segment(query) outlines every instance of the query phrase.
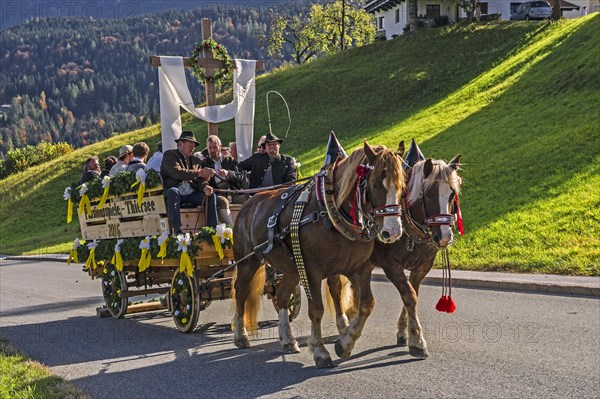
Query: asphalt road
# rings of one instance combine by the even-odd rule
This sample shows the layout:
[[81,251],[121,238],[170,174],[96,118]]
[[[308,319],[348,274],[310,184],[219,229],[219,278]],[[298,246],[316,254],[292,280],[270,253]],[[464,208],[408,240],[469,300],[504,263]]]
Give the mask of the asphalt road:
[[302,354],[283,355],[277,339],[276,314],[268,300],[264,301],[259,336],[251,340],[252,348],[244,350],[235,349],[230,328],[232,301],[215,302],[201,314],[202,328],[191,334],[179,334],[165,311],[126,316],[125,320],[95,317],[95,308],[102,303],[98,279],[93,281],[76,266],[47,262],[6,261],[0,264],[0,335],[95,398],[214,398],[295,397],[394,398],[487,397],[600,398],[600,299],[457,288],[452,291],[459,309],[452,315],[437,313],[434,308],[441,291],[440,287],[422,287],[420,312],[431,356],[426,360],[414,360],[405,348],[395,347],[395,326],[400,300],[393,286],[384,282],[372,283],[377,305],[350,359],[343,361],[336,358],[333,346],[336,335],[334,323],[325,319],[323,331],[337,367],[326,370],[315,369],[305,339],[310,330],[305,306],[292,326],[301,343]]

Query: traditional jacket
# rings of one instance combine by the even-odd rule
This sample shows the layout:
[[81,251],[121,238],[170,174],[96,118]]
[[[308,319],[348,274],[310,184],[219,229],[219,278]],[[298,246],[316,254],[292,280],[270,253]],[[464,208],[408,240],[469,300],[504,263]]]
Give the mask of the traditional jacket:
[[160,172],[163,182],[164,189],[167,190],[178,185],[185,180],[189,180],[192,187],[197,191],[202,191],[206,183],[203,178],[198,176],[197,172],[193,172],[201,169],[200,160],[196,157],[192,156],[186,161],[185,157],[176,149],[164,151]]
[[289,156],[281,154],[271,162],[268,153],[256,153],[238,164],[238,169],[246,171],[250,171],[249,184],[249,188],[256,188],[260,187],[265,174],[271,163],[273,182],[275,184],[280,184],[296,180],[297,178],[297,172],[293,158]]
[[[238,166],[238,162],[232,157],[226,157],[221,159],[221,168],[227,170],[229,173],[227,178],[227,182],[231,189],[242,189],[244,181],[246,177],[244,172],[239,170]],[[204,167],[213,168],[214,170],[215,164],[215,160],[210,157],[207,157],[201,161],[201,165],[204,169]],[[218,188],[215,179],[216,174],[210,180],[208,184],[214,188]]]

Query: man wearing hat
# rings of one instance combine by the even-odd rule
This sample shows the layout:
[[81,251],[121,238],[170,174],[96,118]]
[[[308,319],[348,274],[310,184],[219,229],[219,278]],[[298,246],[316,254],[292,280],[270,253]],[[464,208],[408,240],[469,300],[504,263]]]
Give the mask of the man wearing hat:
[[201,168],[200,160],[192,155],[195,147],[199,144],[191,131],[184,131],[179,138],[175,140],[177,144],[177,149],[165,151],[161,165],[161,173],[167,205],[167,210],[172,230],[176,234],[182,234],[181,227],[180,208],[182,203],[193,206],[205,205],[205,211],[207,218],[207,226],[216,227],[217,223],[216,197],[212,188],[206,182],[214,176],[214,170],[210,168]]
[[112,167],[109,173],[110,176],[114,176],[122,172],[126,171],[127,166],[133,157],[133,147],[130,145],[123,145],[119,150],[119,159],[116,165]]
[[261,153],[255,153],[250,157],[238,164],[238,169],[250,172],[250,181],[249,188],[265,187],[295,181],[297,178],[297,173],[295,160],[292,157],[278,153],[283,140],[268,132],[265,139],[265,152]]

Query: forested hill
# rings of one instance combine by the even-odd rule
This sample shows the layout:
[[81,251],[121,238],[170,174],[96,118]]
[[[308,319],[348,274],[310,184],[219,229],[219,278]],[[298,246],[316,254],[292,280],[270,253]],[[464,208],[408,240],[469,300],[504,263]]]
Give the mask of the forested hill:
[[[66,141],[78,147],[109,137],[114,132],[122,132],[149,125],[158,120],[159,111],[157,70],[148,65],[148,55],[178,55],[189,56],[194,44],[201,40],[201,18],[210,17],[213,22],[213,38],[225,46],[233,58],[266,59],[266,40],[270,11],[260,2],[251,2],[254,8],[242,8],[238,5],[213,5],[185,11],[168,11],[157,14],[121,19],[100,19],[76,17],[35,18],[0,33],[0,71],[0,104],[4,105],[0,114],[0,158],[9,149],[42,142]],[[195,78],[190,80],[190,88],[197,101],[201,99],[200,87]],[[285,5],[288,12],[301,5]],[[268,5],[275,7],[277,2],[270,1]],[[267,61],[267,68],[274,66]]]
[[[45,17],[68,17],[119,18],[124,18],[138,16],[170,10],[188,10],[201,7],[208,8],[215,4],[215,0],[148,0],[126,1],[111,0],[89,1],[74,1],[60,2],[37,0],[22,0],[18,1],[5,1],[0,8],[1,17],[0,22],[0,29],[8,28],[18,24],[27,19]],[[288,0],[252,0],[252,6],[262,5],[271,6]],[[231,5],[242,3],[238,0],[219,0],[219,4],[226,4]]]

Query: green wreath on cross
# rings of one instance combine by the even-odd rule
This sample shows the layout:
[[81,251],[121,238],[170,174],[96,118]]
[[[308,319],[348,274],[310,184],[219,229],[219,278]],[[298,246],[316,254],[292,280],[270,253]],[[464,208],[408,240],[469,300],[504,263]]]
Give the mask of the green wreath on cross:
[[[192,74],[202,82],[213,82],[217,88],[222,86],[231,80],[233,65],[225,47],[212,39],[207,39],[195,44],[190,61],[192,69]],[[199,59],[202,59],[205,50],[210,50],[213,54],[213,58],[224,61],[224,67],[216,70],[215,71],[212,77],[207,76],[205,68],[201,67],[199,64]]]

